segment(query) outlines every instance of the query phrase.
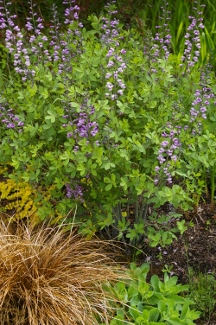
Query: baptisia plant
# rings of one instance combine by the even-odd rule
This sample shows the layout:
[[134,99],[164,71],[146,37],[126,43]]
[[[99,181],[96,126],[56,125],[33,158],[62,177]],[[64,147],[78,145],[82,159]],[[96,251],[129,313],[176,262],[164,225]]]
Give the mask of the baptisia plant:
[[[155,56],[155,37],[150,36],[147,41],[134,29],[125,30],[117,18],[115,2],[105,8],[107,13],[99,17],[91,16],[92,29],[88,32],[78,20],[79,8],[75,1],[65,1],[65,32],[63,33],[54,7],[53,20],[49,31],[43,35],[42,21],[31,1],[30,6],[32,18],[28,19],[25,31],[10,23],[8,6],[2,16],[4,20],[3,28],[10,31],[11,43],[7,38],[5,43],[10,69],[7,88],[1,88],[1,102],[11,108],[14,114],[23,125],[9,129],[3,123],[3,140],[0,145],[1,151],[0,163],[13,165],[14,169],[10,177],[17,180],[21,178],[35,187],[51,188],[51,201],[43,200],[43,195],[39,194],[38,201],[42,201],[42,205],[38,207],[38,212],[42,220],[52,214],[53,200],[59,213],[64,215],[77,206],[76,220],[82,233],[91,237],[96,231],[102,231],[109,237],[136,244],[146,236],[148,227],[151,226],[151,234],[158,231],[154,226],[157,221],[157,213],[152,215],[149,206],[157,208],[168,201],[176,208],[180,206],[184,209],[188,209],[191,199],[191,175],[185,174],[188,150],[193,145],[190,131],[197,128],[197,120],[190,115],[194,92],[188,93],[189,85],[194,89],[200,76],[199,72],[191,71],[190,80],[186,78],[181,68],[176,69],[176,64],[170,60],[168,55],[169,37],[163,34],[162,50]],[[166,236],[157,240],[164,245],[171,240]],[[168,221],[163,231],[171,231]],[[184,185],[184,178],[188,178],[188,190]],[[176,217],[171,212],[166,218]],[[133,226],[131,222],[131,209],[133,213]]]

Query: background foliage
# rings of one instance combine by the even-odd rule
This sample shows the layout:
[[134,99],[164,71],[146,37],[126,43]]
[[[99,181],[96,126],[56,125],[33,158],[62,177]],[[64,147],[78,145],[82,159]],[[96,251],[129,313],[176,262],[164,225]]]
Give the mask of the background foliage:
[[[144,26],[151,30],[154,35],[156,31],[156,26],[160,24],[161,8],[166,2],[167,6],[167,10],[170,11],[171,15],[170,27],[172,36],[172,44],[174,53],[178,54],[182,47],[184,42],[183,38],[189,23],[188,17],[192,10],[194,5],[194,0],[162,0],[158,1],[154,0],[148,0],[144,1],[140,0],[117,0],[116,2],[118,9],[118,16],[124,24],[131,26],[136,25],[143,34],[144,32],[143,26]],[[205,30],[203,36],[203,41],[206,46],[204,57],[209,53],[212,53],[212,59],[215,55],[216,33],[215,25],[216,17],[216,7],[213,1],[207,0],[204,12]],[[108,2],[105,0],[100,0],[96,1],[92,0],[78,0],[77,3],[81,8],[80,17],[81,21],[89,28],[91,28],[88,21],[88,16],[94,13],[97,15],[102,11],[104,6]],[[49,26],[49,22],[52,17],[52,13],[50,9],[53,5],[53,0],[35,0],[39,13],[47,23]],[[16,0],[13,1],[14,9],[19,18],[20,23],[22,26],[24,19],[29,15],[29,3],[17,0]],[[56,0],[55,3],[58,9],[60,16],[63,20],[64,6],[61,0]],[[215,59],[213,59],[213,64],[215,65]]]

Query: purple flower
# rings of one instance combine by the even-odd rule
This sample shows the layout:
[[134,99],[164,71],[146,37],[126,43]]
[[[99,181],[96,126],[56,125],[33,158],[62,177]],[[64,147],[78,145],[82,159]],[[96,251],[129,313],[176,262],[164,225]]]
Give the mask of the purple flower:
[[11,122],[7,124],[7,128],[15,128],[15,127],[14,123],[11,123]]
[[71,184],[67,184],[65,185],[66,189],[66,197],[68,198],[72,198],[72,197],[76,200],[78,200],[82,202],[84,202],[83,195],[83,189],[84,191],[83,187],[75,183],[72,188]]
[[69,138],[73,136],[73,133],[72,132],[68,132],[67,134],[67,138]]
[[162,147],[164,147],[168,146],[169,142],[167,141],[163,141],[161,144]]
[[126,54],[126,50],[125,49],[121,49],[120,52],[122,54]]
[[109,91],[112,91],[113,87],[113,84],[111,82],[107,82],[106,87],[107,89],[108,87]]
[[113,66],[114,64],[114,62],[113,61],[109,61],[107,65],[107,68],[109,68]]

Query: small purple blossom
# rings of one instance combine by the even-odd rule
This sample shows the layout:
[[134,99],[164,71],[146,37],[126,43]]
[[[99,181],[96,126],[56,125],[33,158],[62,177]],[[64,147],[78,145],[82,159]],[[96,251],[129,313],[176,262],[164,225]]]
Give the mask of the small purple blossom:
[[172,126],[170,122],[167,126],[170,130],[162,133],[162,137],[167,139],[161,142],[157,158],[159,165],[156,166],[154,170],[155,172],[155,176],[154,183],[156,186],[159,182],[161,177],[164,178],[165,176],[166,181],[168,184],[172,184],[172,177],[170,169],[171,167],[171,162],[174,163],[178,160],[178,156],[177,155],[180,149],[181,145],[179,138],[177,138],[177,136],[179,132],[177,128],[177,126],[175,130]]
[[76,181],[75,183],[72,187],[72,184],[67,183],[65,186],[66,190],[66,197],[68,198],[72,198],[81,202],[84,202],[83,196],[83,192],[84,188],[80,185],[76,184]]
[[15,129],[19,131],[21,131],[23,126],[24,126],[24,122],[20,120],[20,118],[14,114],[12,109],[8,107],[10,106],[6,103],[5,104],[1,103],[0,106],[0,124],[2,123],[6,128],[7,129]]
[[[199,12],[197,8],[193,7],[194,12],[194,16],[189,16],[190,24],[187,29],[187,32],[185,36],[185,49],[183,54],[181,58],[181,60],[185,62],[187,67],[187,72],[190,72],[191,69],[199,59],[200,55],[201,44],[200,43],[200,36],[204,27],[203,22],[202,24],[203,18],[201,17],[197,19],[195,16],[200,15],[202,15],[202,12]],[[195,4],[198,4],[197,0],[196,2],[195,0]]]
[[163,141],[161,144],[162,147],[167,147],[169,143],[168,141]]

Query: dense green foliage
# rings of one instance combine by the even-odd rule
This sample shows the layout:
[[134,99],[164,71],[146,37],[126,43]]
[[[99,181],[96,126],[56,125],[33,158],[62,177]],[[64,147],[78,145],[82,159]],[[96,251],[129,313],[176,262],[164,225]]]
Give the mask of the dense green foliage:
[[[144,37],[135,28],[125,29],[116,18],[115,5],[108,7],[108,15],[98,17],[94,15],[89,17],[92,27],[91,31],[82,28],[76,17],[64,34],[56,27],[53,31],[56,37],[43,35],[40,31],[38,36],[26,34],[23,30],[15,34],[9,29],[2,65],[6,72],[1,74],[1,107],[2,115],[0,164],[15,167],[10,177],[17,181],[23,180],[30,183],[33,188],[42,187],[51,189],[52,200],[46,201],[38,190],[38,212],[42,220],[53,213],[53,199],[58,213],[64,216],[72,209],[76,209],[76,221],[82,233],[90,237],[100,230],[104,230],[109,238],[115,238],[136,245],[147,236],[152,246],[170,244],[178,229],[170,227],[170,219],[180,217],[175,211],[159,218],[157,213],[149,212],[150,205],[156,209],[168,202],[176,209],[187,210],[197,204],[210,178],[212,189],[214,184],[216,140],[214,132],[215,110],[215,89],[214,76],[209,65],[201,65],[199,60],[202,56],[199,37],[193,38],[193,34],[203,30],[203,26],[194,26],[200,21],[193,18],[188,38],[191,48],[185,44],[185,56],[182,64],[179,56],[170,53],[169,28],[160,32],[156,38],[149,33]],[[42,30],[40,18],[35,17],[25,27],[30,31]],[[181,233],[186,229],[183,221],[176,223]],[[134,209],[134,225],[130,223],[130,208]],[[212,190],[212,206],[214,196]]]
[[[190,20],[188,18],[196,4],[194,1],[186,0],[159,0],[161,1],[155,0],[116,0],[116,4],[118,9],[118,18],[127,26],[136,26],[143,35],[145,34],[145,30],[146,28],[151,30],[154,35],[157,31],[156,26],[160,25],[162,12],[161,8],[166,7],[166,11],[170,13],[171,19],[169,22],[172,38],[172,48],[174,53],[177,54],[182,51],[184,44],[184,36]],[[216,15],[216,6],[212,0],[208,0],[203,11],[205,26],[205,30],[203,31],[201,40],[203,45],[202,52],[202,61],[204,62],[207,56],[211,53],[212,58],[212,62],[216,67],[215,57],[216,31],[215,27]],[[98,14],[102,11],[104,6],[109,1],[103,0],[79,0],[76,2],[80,7],[80,20],[84,23],[86,27],[91,28],[87,17],[92,14]],[[34,0],[33,2],[37,5],[37,10],[46,22],[45,25],[50,27],[50,19],[52,19],[53,15],[51,8],[53,8],[53,0]],[[19,0],[15,0],[13,3],[13,10],[18,16],[20,25],[23,26],[25,20],[29,15],[29,5],[32,1],[26,2],[20,2]],[[62,0],[57,0],[55,1],[61,22],[63,19],[65,7]],[[199,1],[200,5],[203,2]]]
[[149,271],[149,264],[144,264],[139,267],[137,267],[133,262],[130,267],[129,276],[130,274],[131,279],[128,283],[122,282],[118,282],[116,286],[111,288],[112,293],[114,293],[118,299],[126,305],[123,309],[121,304],[116,313],[115,318],[109,323],[113,325],[133,324],[138,325],[144,324],[149,325],[192,325],[196,323],[192,322],[199,317],[199,312],[192,310],[189,306],[194,304],[188,297],[183,298],[180,294],[186,290],[188,290],[188,286],[179,284],[177,284],[177,277],[174,276],[169,278],[167,274],[164,274],[164,280],[163,282],[159,280],[158,276],[154,275],[151,277],[150,284],[145,280]]

